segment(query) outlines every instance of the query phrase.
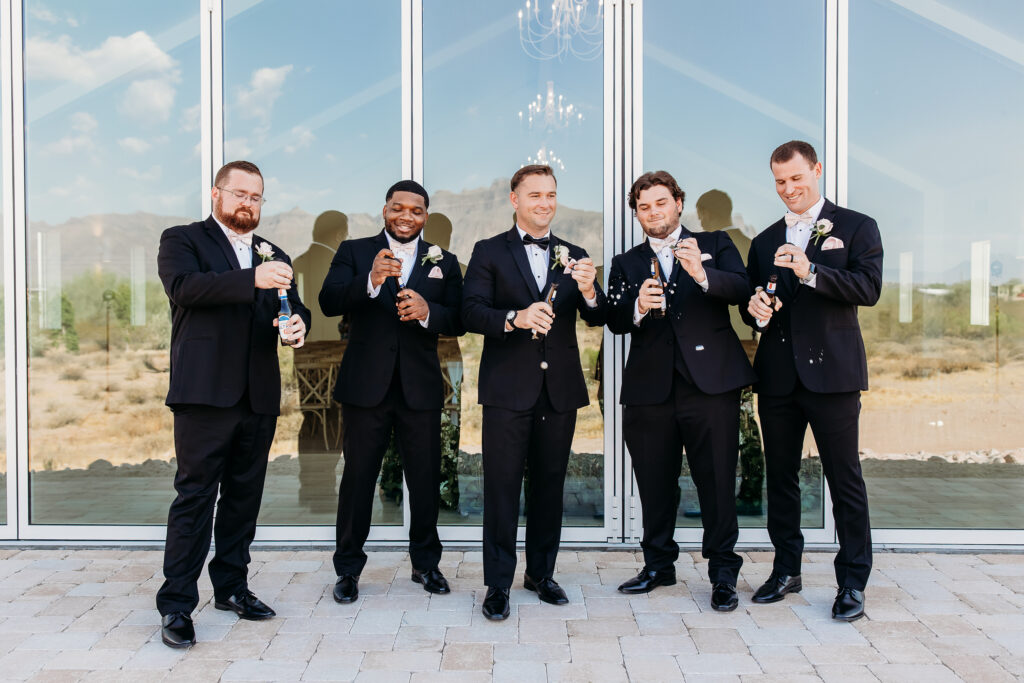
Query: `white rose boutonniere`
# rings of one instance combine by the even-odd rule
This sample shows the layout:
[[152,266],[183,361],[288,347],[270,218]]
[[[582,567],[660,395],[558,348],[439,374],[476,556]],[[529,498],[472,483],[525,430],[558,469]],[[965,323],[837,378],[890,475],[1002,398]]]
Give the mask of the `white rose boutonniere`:
[[443,257],[442,249],[437,245],[431,245],[428,250],[421,260],[421,266],[426,264],[428,261],[436,265]]
[[568,247],[560,244],[555,246],[552,252],[552,264],[551,269],[553,270],[558,266],[567,267],[569,264],[569,252]]
[[274,258],[274,251],[268,242],[264,241],[255,247],[256,254],[261,258],[262,262],[266,262]]
[[818,242],[821,238],[830,234],[832,230],[833,226],[832,222],[827,219],[820,219],[814,224],[811,235],[814,239],[814,243],[817,247]]

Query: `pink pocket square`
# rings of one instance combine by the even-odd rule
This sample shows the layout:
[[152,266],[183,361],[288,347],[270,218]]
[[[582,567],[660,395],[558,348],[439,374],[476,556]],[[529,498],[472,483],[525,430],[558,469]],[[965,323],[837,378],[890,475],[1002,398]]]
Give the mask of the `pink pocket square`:
[[840,249],[845,247],[844,242],[840,239],[836,237],[828,237],[824,242],[821,248],[822,251],[836,249]]
[[701,262],[710,260],[712,259],[712,255],[707,253],[702,253],[701,256]]
[[428,278],[434,278],[439,279],[443,277],[442,271],[439,266],[434,266],[428,274]]

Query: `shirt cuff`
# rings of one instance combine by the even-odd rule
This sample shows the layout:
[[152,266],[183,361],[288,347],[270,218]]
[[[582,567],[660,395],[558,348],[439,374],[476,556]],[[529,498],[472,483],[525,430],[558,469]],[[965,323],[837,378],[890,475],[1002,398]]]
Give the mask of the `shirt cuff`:
[[595,295],[593,297],[589,298],[584,297],[584,300],[588,308],[592,309],[597,307],[597,296],[595,291]]
[[647,313],[639,313],[639,304],[638,299],[634,303],[633,324],[636,326],[640,326],[641,320],[645,317]]
[[370,298],[376,298],[380,292],[381,286],[374,288],[372,285],[371,275],[368,275],[367,282],[367,293]]
[[809,274],[811,275],[806,279],[800,279],[800,283],[805,286],[813,288],[817,287],[816,286],[816,278],[817,272]]
[[709,277],[705,269],[704,272],[705,278],[703,282],[697,283],[700,288],[706,293],[709,287]]
[[426,318],[417,322],[425,329],[428,327],[429,317],[429,310],[428,308],[428,313]]

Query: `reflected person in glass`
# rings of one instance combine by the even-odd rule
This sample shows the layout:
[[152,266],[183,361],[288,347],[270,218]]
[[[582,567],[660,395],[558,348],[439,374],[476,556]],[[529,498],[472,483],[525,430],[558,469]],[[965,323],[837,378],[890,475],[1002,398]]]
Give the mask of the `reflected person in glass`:
[[[873,564],[868,503],[858,452],[860,392],[869,388],[865,349],[857,317],[858,306],[874,306],[881,294],[883,247],[875,219],[828,202],[818,190],[823,168],[812,145],[793,140],[776,148],[769,159],[777,193],[789,211],[752,240],[747,269],[754,290],[744,313],[747,323],[762,333],[753,364],[757,376],[758,410],[764,440],[767,488],[767,526],[775,551],[773,571],[751,599],[758,603],[773,603],[802,588],[801,569],[803,538],[800,530],[801,500],[799,478],[803,443],[808,424],[812,431],[832,499],[839,550],[834,562],[838,591],[832,609],[832,618],[849,622],[864,616],[864,590]],[[779,277],[774,303],[762,288],[772,274]]]
[[[557,184],[550,166],[528,164],[512,175],[510,198],[517,222],[510,230],[476,243],[467,269],[462,314],[467,330],[485,335],[479,369],[478,400],[482,407],[482,451],[484,482],[483,563],[487,593],[481,609],[486,618],[499,621],[510,616],[509,593],[515,572],[519,501],[525,467],[531,476],[527,505],[525,589],[535,591],[543,602],[566,605],[568,598],[553,577],[562,524],[563,490],[578,409],[590,403],[578,351],[576,311],[588,325],[599,326],[605,323],[605,297],[596,281],[596,268],[584,250],[553,235],[549,229],[557,208]],[[557,296],[551,305],[543,299],[557,285]]]
[[[609,327],[613,333],[630,335],[631,345],[622,380],[623,432],[639,490],[644,522],[643,549],[645,565],[639,574],[618,587],[622,593],[637,594],[676,583],[675,566],[680,549],[673,539],[678,510],[678,484],[684,447],[700,503],[703,526],[702,556],[708,559],[708,575],[712,584],[711,605],[717,611],[732,611],[738,605],[736,586],[742,558],[733,550],[738,536],[735,495],[735,474],[739,448],[740,389],[756,379],[739,339],[729,324],[729,306],[746,303],[750,284],[740,254],[725,231],[691,233],[680,221],[685,194],[670,173],[658,171],[643,174],[633,183],[628,200],[648,239],[613,259],[609,282]],[[664,280],[651,277],[651,259],[659,260]],[[668,309],[661,318],[650,314],[662,308]]]
[[[265,239],[254,235],[263,201],[263,178],[258,168],[248,161],[234,161],[219,169],[211,193],[214,211],[205,221],[169,228],[161,235],[157,269],[171,305],[170,383],[166,402],[174,414],[174,440],[177,468],[174,484],[177,494],[169,510],[163,570],[166,578],[155,599],[162,618],[162,641],[170,647],[188,647],[196,641],[190,614],[200,601],[197,585],[213,535],[217,546],[209,567],[216,609],[233,611],[244,619],[261,620],[276,614],[247,588],[247,570],[261,502],[269,452],[280,412],[281,386],[277,347],[283,342],[301,348],[311,317],[293,286],[293,273],[287,254]],[[285,333],[279,334],[277,318],[280,292],[285,292],[293,314]]]
[[347,315],[350,334],[333,397],[342,404],[345,428],[343,438],[344,467],[340,486],[336,524],[336,548],[333,558],[337,579],[332,593],[337,603],[352,603],[358,596],[358,581],[368,557],[362,548],[369,534],[374,497],[383,460],[393,429],[409,492],[410,517],[409,551],[412,568],[411,579],[430,593],[448,594],[451,588],[438,567],[443,550],[437,531],[441,458],[441,414],[446,394],[437,352],[438,335],[460,336],[463,332],[459,311],[462,294],[462,272],[454,255],[421,239],[429,204],[429,195],[419,183],[403,179],[387,190],[383,212],[384,229],[375,236],[341,242],[319,294],[319,303],[325,316]]

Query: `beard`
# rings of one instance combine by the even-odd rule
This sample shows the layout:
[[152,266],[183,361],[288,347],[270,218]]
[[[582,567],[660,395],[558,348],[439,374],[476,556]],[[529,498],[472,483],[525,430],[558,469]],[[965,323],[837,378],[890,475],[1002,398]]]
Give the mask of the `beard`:
[[406,237],[399,236],[394,229],[391,222],[385,220],[385,230],[390,237],[396,242],[404,244],[404,243],[408,243],[416,239],[422,231],[422,227],[410,236]]
[[245,234],[255,230],[259,223],[259,218],[255,216],[251,209],[247,206],[239,206],[232,215],[228,215],[223,212],[223,204],[221,200],[218,200],[214,212],[217,218],[227,227],[237,233],[241,234]]

